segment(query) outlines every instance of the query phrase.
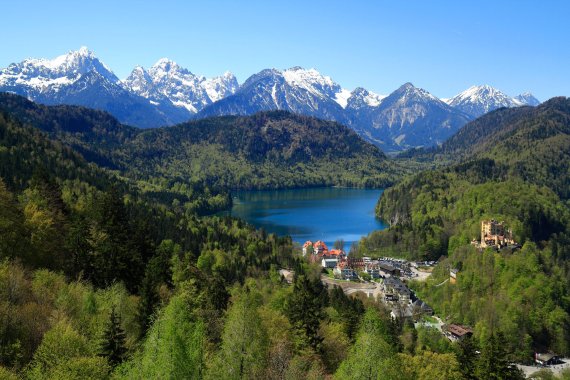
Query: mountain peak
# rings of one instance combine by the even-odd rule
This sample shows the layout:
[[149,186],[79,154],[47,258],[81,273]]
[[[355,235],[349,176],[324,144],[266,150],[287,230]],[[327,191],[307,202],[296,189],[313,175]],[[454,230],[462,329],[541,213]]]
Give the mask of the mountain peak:
[[95,70],[103,77],[113,83],[117,83],[118,79],[109,68],[96,57],[94,53],[84,46],[78,50],[72,51],[52,59],[37,59],[31,58],[18,63],[11,64],[8,68],[0,71],[1,84],[8,87],[20,84],[27,88],[26,92],[32,92],[37,91],[44,92],[51,88],[60,88],[71,84],[83,75]]
[[501,107],[513,107],[522,105],[522,102],[510,97],[501,91],[489,85],[485,84],[483,85],[471,86],[466,90],[447,100],[446,103],[453,107],[457,108],[473,117],[477,117]]
[[348,101],[349,106],[354,109],[360,108],[364,106],[373,107],[379,106],[381,102],[386,96],[380,95],[367,90],[362,87],[356,87],[350,94]]
[[325,96],[326,97],[334,98],[336,94],[342,91],[341,87],[328,76],[324,76],[314,68],[306,69],[297,66],[283,71],[282,75],[287,83],[291,86],[301,88],[319,97]]
[[433,95],[427,91],[421,88],[415,86],[410,82],[406,82],[396,90],[387,96],[394,100],[397,100],[401,102],[406,102],[411,100],[416,101],[434,101],[441,102],[441,100],[437,98]]
[[166,72],[171,71],[177,71],[181,69],[181,67],[174,61],[168,58],[161,58],[150,68],[156,70],[161,70]]
[[540,102],[532,93],[527,91],[515,97],[514,99],[518,101],[523,105],[535,106],[540,104]]
[[85,46],[81,46],[77,53],[82,56],[94,56],[94,53],[91,51]]
[[124,86],[135,93],[149,100],[151,104],[172,106],[184,109],[192,114],[196,113],[207,105],[235,92],[239,86],[236,78],[231,72],[227,71],[223,75],[209,79],[194,74],[168,58],[161,58],[147,70],[139,66],[135,67],[130,76],[122,82]]

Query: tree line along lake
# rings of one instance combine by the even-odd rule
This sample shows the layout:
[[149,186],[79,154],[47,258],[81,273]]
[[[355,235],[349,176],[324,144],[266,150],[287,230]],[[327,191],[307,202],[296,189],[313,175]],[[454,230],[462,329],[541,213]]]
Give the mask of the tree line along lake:
[[335,241],[340,239],[344,240],[346,251],[355,242],[372,231],[387,228],[384,224],[375,217],[374,209],[383,189],[365,189],[330,187],[321,188],[311,188],[280,190],[240,191],[234,194],[233,207],[228,213],[235,217],[239,217],[258,228],[262,228],[270,233],[275,233],[282,236],[290,235],[294,241],[301,244],[308,240],[314,241],[321,240],[331,247]]

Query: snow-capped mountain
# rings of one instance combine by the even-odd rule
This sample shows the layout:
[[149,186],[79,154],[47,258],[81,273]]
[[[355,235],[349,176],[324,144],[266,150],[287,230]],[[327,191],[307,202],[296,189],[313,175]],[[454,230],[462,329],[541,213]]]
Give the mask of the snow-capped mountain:
[[525,93],[515,96],[514,99],[524,105],[535,106],[539,105],[541,103],[533,94],[529,92],[525,92]]
[[118,78],[113,74],[111,70],[94,56],[94,54],[85,47],[81,47],[78,51],[72,51],[66,54],[51,60],[43,59],[27,59],[19,63],[13,63],[6,68],[0,71],[0,86],[2,89],[11,88],[17,89],[21,93],[30,93],[30,97],[34,94],[52,91],[73,83],[81,76],[89,72],[94,71],[110,82],[115,83],[119,82]]
[[266,110],[283,110],[348,124],[364,138],[388,151],[396,151],[417,146],[429,146],[443,141],[468,121],[497,108],[539,104],[538,100],[528,92],[513,98],[489,86],[474,86],[452,98],[440,100],[426,91],[407,83],[386,97],[360,87],[350,91],[314,69],[295,67],[285,70],[267,69],[253,75],[240,86],[235,76],[229,72],[212,79],[197,75],[165,57],[148,69],[137,66],[123,82],[86,47],[53,59],[27,59],[0,70],[0,91],[11,91],[43,104],[76,104],[107,111],[124,123],[141,127],[154,127],[179,123],[194,118],[223,115],[247,115]]
[[120,81],[114,73],[90,51],[84,47],[51,60],[43,59],[27,59],[19,63],[15,63],[0,71],[0,91],[13,92],[43,104],[75,104],[103,110],[109,112],[122,122],[141,127],[154,127],[174,124],[189,120],[194,113],[211,103],[235,92],[238,87],[237,79],[229,72],[222,76],[208,79],[202,76],[197,76],[173,62],[166,59],[160,60],[147,71],[141,67],[136,67],[126,81]]
[[110,112],[123,123],[144,127],[150,127],[177,123],[188,119],[189,115],[173,105],[166,102],[159,107],[125,88],[115,74],[90,51],[83,47],[77,51],[73,51],[51,60],[43,59],[27,59],[19,63],[12,64],[0,71],[0,91],[7,91],[16,93],[38,102],[46,104],[69,104],[85,106]]
[[324,76],[314,69],[307,70],[299,67],[294,67],[286,70],[267,69],[253,75],[232,95],[204,108],[196,117],[202,117],[233,114],[246,115],[265,110],[287,110],[293,112],[341,122],[346,122],[344,108],[351,93],[343,89],[328,76]]
[[358,110],[373,107],[379,106],[382,101],[387,96],[376,94],[361,87],[358,87],[352,91],[347,99],[347,104],[345,108],[351,110]]
[[234,75],[228,72],[221,76],[210,79],[196,75],[171,60],[164,58],[147,70],[139,66],[134,69],[128,78],[122,82],[125,87],[136,94],[148,99],[156,105],[162,104],[166,99],[176,106],[185,108],[189,113],[193,114],[201,110],[206,106],[231,94],[235,93],[239,85]]
[[450,99],[446,99],[446,103],[468,114],[473,117],[478,117],[486,113],[502,107],[515,107],[525,105],[534,105],[539,104],[538,100],[530,93],[526,93],[514,98],[509,96],[502,92],[488,85],[482,85],[480,86],[473,86]]
[[[462,112],[451,107],[425,90],[416,87],[410,83],[406,83],[386,97],[381,100],[377,106],[360,108],[360,112],[354,114],[350,121],[350,125],[360,134],[364,136],[387,152],[403,150],[412,147],[433,145],[442,142],[470,120],[470,117]],[[357,91],[362,95],[365,91]]]
[[246,115],[261,111],[280,109],[344,123],[349,125],[363,137],[388,151],[402,150],[413,146],[432,145],[443,141],[468,121],[470,117],[462,112],[451,107],[426,91],[415,87],[408,83],[386,97],[371,92],[363,88],[357,88],[351,92],[343,88],[326,76],[313,69],[308,70],[298,67],[281,71],[274,69],[264,70],[250,77],[235,94],[204,108],[196,117],[202,117],[224,115]]

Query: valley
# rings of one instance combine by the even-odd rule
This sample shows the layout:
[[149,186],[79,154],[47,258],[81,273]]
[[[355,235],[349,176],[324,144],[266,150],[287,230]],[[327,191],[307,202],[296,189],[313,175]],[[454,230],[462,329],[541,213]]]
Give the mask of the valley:
[[[539,355],[553,359],[570,355],[569,257],[570,223],[569,193],[570,105],[568,98],[558,96],[533,107],[512,102],[499,108],[466,108],[462,112],[408,83],[385,99],[359,91],[375,107],[394,105],[417,108],[419,99],[434,101],[443,113],[429,113],[434,126],[450,123],[449,112],[459,114],[465,124],[439,146],[413,149],[393,158],[357,134],[356,126],[280,110],[267,110],[249,115],[211,116],[166,127],[140,129],[122,123],[107,112],[74,105],[43,105],[11,93],[0,93],[0,369],[0,376],[24,373],[27,379],[79,377],[86,372],[93,378],[225,378],[230,368],[243,372],[239,378],[353,378],[358,371],[379,373],[385,379],[484,379],[490,366],[503,378],[520,379]],[[241,90],[204,106],[201,113],[230,102]],[[306,78],[298,67],[284,76],[297,82]],[[196,81],[206,94],[213,97],[210,82]],[[252,360],[242,362],[239,345]],[[418,125],[417,120],[403,119],[398,124]],[[281,375],[273,373],[280,359]],[[297,104],[311,104],[308,97]],[[477,111],[485,114],[471,121]],[[163,69],[174,63],[162,61]]]

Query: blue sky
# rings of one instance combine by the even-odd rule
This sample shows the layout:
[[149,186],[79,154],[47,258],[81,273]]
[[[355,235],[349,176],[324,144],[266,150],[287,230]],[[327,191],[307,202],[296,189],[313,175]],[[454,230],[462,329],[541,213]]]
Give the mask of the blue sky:
[[2,5],[2,36],[0,40],[0,68],[31,56],[51,58],[86,45],[121,78],[126,77],[135,65],[150,66],[161,57],[169,57],[198,75],[214,76],[230,69],[242,83],[249,75],[268,67],[283,68],[294,66],[313,67],[348,89],[360,86],[382,94],[389,93],[408,80],[440,97],[449,97],[474,84],[490,84],[512,96],[530,89],[541,101],[556,95],[570,95],[570,1],[554,1],[451,1],[408,0],[404,1],[296,1],[155,1],[5,1]]

